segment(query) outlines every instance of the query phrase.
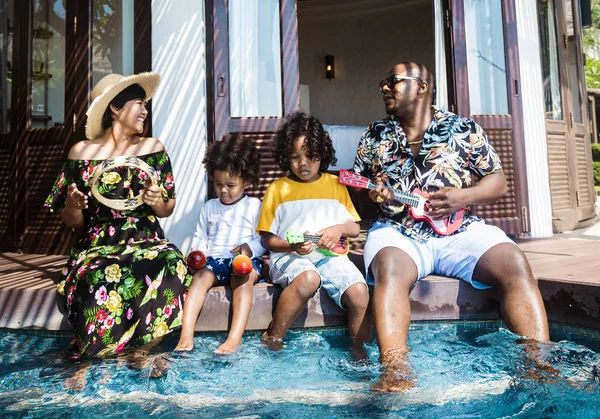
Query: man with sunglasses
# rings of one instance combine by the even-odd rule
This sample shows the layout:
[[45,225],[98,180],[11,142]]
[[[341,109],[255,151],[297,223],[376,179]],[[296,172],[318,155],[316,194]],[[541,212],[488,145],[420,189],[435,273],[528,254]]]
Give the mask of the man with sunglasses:
[[481,127],[470,118],[461,117],[432,106],[434,77],[425,66],[415,63],[402,63],[395,66],[379,85],[388,117],[370,125],[360,140],[354,167],[355,172],[376,182],[378,186],[369,192],[369,197],[378,204],[379,217],[368,233],[364,254],[368,282],[374,286],[373,305],[376,332],[383,372],[376,389],[384,391],[403,391],[415,385],[415,379],[408,362],[407,334],[410,322],[409,291],[416,281],[432,273],[463,279],[477,288],[496,287],[499,291],[504,322],[515,333],[539,341],[547,341],[549,337],[548,325],[543,301],[525,255],[499,228],[485,224],[483,220],[466,212],[459,229],[450,235],[438,234],[428,222],[411,219],[409,208],[395,199],[394,191],[413,192],[416,188],[429,194],[425,214],[434,219],[446,219],[470,205],[492,204],[507,192],[506,179],[498,156]]

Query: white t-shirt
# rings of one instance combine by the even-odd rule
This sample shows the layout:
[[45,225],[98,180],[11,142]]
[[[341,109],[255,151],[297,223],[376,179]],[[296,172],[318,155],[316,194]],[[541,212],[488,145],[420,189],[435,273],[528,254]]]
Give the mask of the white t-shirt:
[[265,253],[260,241],[260,236],[255,230],[261,210],[262,202],[256,198],[245,196],[233,205],[223,205],[218,198],[212,199],[205,203],[200,212],[192,244],[192,250],[200,250],[207,256],[218,258],[230,258],[235,256],[230,250],[246,242],[252,251],[252,257],[259,257]]

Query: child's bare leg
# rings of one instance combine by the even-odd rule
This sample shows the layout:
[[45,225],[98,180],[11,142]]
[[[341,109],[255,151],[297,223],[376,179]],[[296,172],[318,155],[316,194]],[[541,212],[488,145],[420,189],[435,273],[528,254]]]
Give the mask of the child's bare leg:
[[369,309],[369,293],[366,284],[362,283],[355,283],[346,290],[342,297],[342,304],[347,310],[347,316],[348,326],[353,345],[353,349],[364,352],[363,343],[371,337],[372,321]]
[[196,272],[191,286],[189,290],[184,304],[182,320],[182,329],[179,341],[174,351],[189,351],[194,348],[193,341],[195,325],[199,314],[203,306],[205,298],[209,289],[219,284],[215,275],[211,270],[205,268]]
[[275,341],[281,341],[287,330],[302,311],[310,299],[315,293],[319,286],[321,281],[320,276],[316,271],[309,270],[303,272],[294,279],[289,286],[284,289],[280,296],[273,319],[269,328],[263,335],[262,339],[269,347],[269,343]]
[[241,342],[243,334],[246,328],[252,305],[253,293],[253,286],[258,281],[259,277],[256,271],[252,270],[250,274],[244,277],[240,277],[233,275],[231,281],[231,286],[233,295],[232,302],[232,319],[230,331],[225,342],[214,351],[220,354],[228,354],[234,352]]

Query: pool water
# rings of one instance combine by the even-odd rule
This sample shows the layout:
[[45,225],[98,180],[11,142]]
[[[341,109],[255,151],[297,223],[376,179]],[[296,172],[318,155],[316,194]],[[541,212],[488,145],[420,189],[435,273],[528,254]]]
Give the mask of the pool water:
[[[600,355],[587,347],[566,341],[542,347],[544,360],[561,371],[557,378],[537,370],[540,379],[530,379],[521,347],[515,344],[516,336],[503,329],[494,332],[466,331],[455,324],[435,324],[411,327],[409,343],[412,349],[410,357],[418,382],[416,387],[404,393],[383,394],[370,391],[379,374],[377,348],[374,342],[368,344],[368,358],[366,362],[353,361],[348,352],[348,338],[317,333],[289,334],[285,350],[278,352],[266,350],[255,335],[246,337],[239,351],[229,356],[219,356],[212,353],[224,339],[223,334],[196,336],[194,352],[181,354],[168,353],[169,369],[162,378],[150,378],[151,366],[136,369],[122,358],[93,363],[86,373],[84,390],[77,392],[65,389],[65,380],[77,371],[78,366],[66,356],[69,335],[46,337],[0,331],[0,417],[93,418],[181,417],[292,418],[315,417],[345,418],[362,417],[386,418],[407,417],[435,418],[442,417],[482,418],[503,417],[600,417]],[[166,339],[159,350],[170,351],[176,344],[176,336]]]

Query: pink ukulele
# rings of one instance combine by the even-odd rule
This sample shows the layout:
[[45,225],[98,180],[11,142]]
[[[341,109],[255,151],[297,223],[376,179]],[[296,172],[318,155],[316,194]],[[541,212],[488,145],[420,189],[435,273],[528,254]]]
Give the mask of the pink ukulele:
[[[426,202],[429,195],[418,189],[414,189],[412,193],[408,193],[394,190],[394,196],[397,201],[410,206],[409,211],[412,219],[418,221],[426,221],[438,235],[449,235],[453,233],[461,227],[465,211],[464,208],[459,210],[447,218],[439,219],[433,219],[426,214],[427,209]],[[341,168],[339,176],[339,183],[349,186],[357,188],[375,189],[377,185],[367,178]]]

